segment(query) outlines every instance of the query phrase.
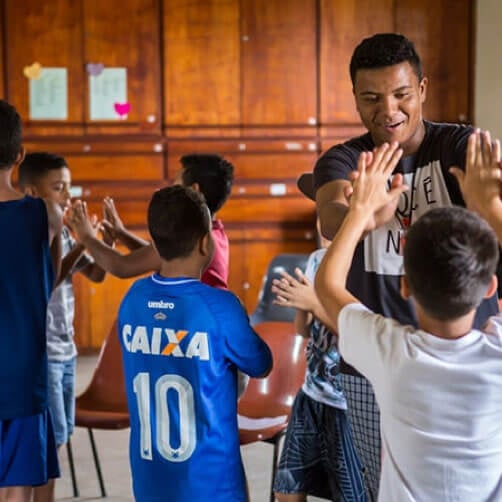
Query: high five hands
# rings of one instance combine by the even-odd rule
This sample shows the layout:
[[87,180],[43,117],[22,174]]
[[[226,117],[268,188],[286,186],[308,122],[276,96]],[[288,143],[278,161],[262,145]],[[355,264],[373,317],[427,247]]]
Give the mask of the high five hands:
[[465,171],[455,167],[450,168],[450,173],[454,175],[458,182],[468,208],[478,213],[486,219],[495,227],[501,223],[502,217],[501,182],[502,177],[501,146],[498,139],[492,141],[490,133],[478,130],[469,136],[467,148]]
[[350,209],[365,212],[368,216],[366,231],[370,231],[387,222],[393,217],[401,194],[409,189],[403,182],[402,174],[394,174],[389,186],[388,182],[403,153],[397,142],[390,143],[385,143],[376,148],[371,152],[362,152],[359,157],[357,170],[352,177],[352,185],[346,192],[349,202]]

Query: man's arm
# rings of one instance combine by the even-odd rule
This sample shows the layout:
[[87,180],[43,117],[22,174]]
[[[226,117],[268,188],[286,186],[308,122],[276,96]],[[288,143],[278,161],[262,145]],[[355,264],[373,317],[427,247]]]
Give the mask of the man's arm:
[[346,190],[351,186],[349,180],[334,180],[323,185],[316,191],[316,206],[321,228],[321,232],[324,237],[331,240],[338,231],[348,211],[348,204],[347,199],[344,194]]
[[384,208],[396,204],[401,193],[408,189],[402,182],[402,178],[397,178],[401,183],[397,182],[387,191],[387,180],[401,157],[402,151],[396,143],[391,145],[385,144],[371,152],[365,152],[361,153],[358,164],[358,175],[355,181],[348,211],[324,258],[321,263],[315,278],[315,290],[319,299],[330,319],[331,325],[337,328],[339,313],[346,304],[359,302],[346,288],[347,277],[352,261],[355,249],[363,233],[376,223],[374,214]]
[[470,136],[468,140],[466,157],[465,172],[457,167],[451,167],[450,172],[456,177],[468,209],[476,212],[485,219],[491,225],[499,240],[502,244],[502,214],[501,181],[502,177],[501,162],[501,148],[499,139],[492,142],[490,133],[477,131]]

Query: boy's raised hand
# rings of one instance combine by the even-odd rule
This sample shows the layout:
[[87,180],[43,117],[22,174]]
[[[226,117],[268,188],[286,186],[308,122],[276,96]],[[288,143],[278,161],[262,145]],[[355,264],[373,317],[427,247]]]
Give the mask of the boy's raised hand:
[[465,172],[457,167],[450,168],[450,173],[454,175],[458,182],[468,208],[475,211],[492,223],[502,221],[502,210],[501,187],[502,174],[501,163],[501,147],[499,139],[492,141],[489,131],[483,132],[479,130],[470,135],[467,145]]
[[96,238],[97,236],[98,225],[92,221],[88,214],[86,203],[80,200],[76,200],[72,204],[67,213],[67,220],[78,241],[85,245],[85,241],[90,238]]
[[395,174],[389,187],[388,182],[401,157],[403,152],[397,143],[385,143],[370,152],[362,152],[359,157],[357,174],[354,178],[349,204],[351,210],[360,211],[368,216],[368,224],[365,230],[371,230],[391,219],[397,206],[400,194],[409,188],[403,184],[402,174]]
[[274,303],[281,306],[291,307],[305,311],[312,311],[317,301],[312,282],[308,280],[300,269],[296,267],[295,271],[296,279],[283,270],[281,273],[282,279],[274,279],[271,290],[276,296]]
[[105,197],[103,201],[103,214],[102,227],[105,229],[103,233],[107,232],[107,234],[115,240],[119,238],[122,233],[123,233],[125,228],[111,197]]

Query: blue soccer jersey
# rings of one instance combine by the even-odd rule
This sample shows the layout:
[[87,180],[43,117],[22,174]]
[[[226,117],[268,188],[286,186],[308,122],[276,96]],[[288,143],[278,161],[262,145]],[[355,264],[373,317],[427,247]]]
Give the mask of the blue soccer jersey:
[[130,459],[135,500],[139,502],[161,501],[180,502],[237,502],[246,500],[245,477],[240,453],[237,419],[237,369],[251,376],[260,376],[270,368],[273,360],[269,348],[250,327],[247,316],[238,299],[230,292],[209,287],[197,280],[184,278],[167,279],[156,274],[135,282],[122,301],[119,313],[119,335],[122,347],[128,402],[131,418]]

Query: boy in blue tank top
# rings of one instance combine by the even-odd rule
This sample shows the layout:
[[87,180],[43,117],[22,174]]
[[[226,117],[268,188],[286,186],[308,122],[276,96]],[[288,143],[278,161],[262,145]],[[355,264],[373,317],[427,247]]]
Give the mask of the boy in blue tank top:
[[240,451],[237,419],[238,369],[254,378],[266,376],[272,367],[272,356],[269,348],[250,327],[247,315],[236,296],[230,292],[208,286],[200,281],[201,275],[211,259],[213,251],[210,212],[200,195],[191,189],[177,185],[161,189],[154,193],[148,209],[148,226],[155,246],[161,258],[160,272],[135,282],[122,301],[118,318],[131,423],[130,458],[134,495],[137,502],[171,501],[178,502],[242,502],[247,500],[244,472]]
[[27,197],[12,188],[11,176],[13,169],[21,163],[25,153],[21,141],[22,129],[21,120],[14,107],[0,99],[0,232],[2,239],[0,254],[0,341],[2,348],[0,355],[0,499],[26,502],[30,500],[33,486],[44,484],[50,479],[60,476],[52,424],[48,411],[47,388],[47,360],[45,328],[48,299],[60,266],[60,235],[62,224],[61,210],[52,201]]

